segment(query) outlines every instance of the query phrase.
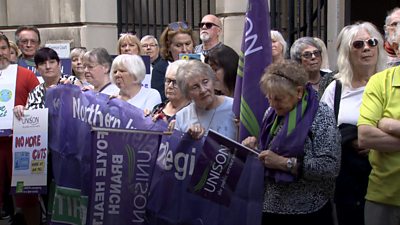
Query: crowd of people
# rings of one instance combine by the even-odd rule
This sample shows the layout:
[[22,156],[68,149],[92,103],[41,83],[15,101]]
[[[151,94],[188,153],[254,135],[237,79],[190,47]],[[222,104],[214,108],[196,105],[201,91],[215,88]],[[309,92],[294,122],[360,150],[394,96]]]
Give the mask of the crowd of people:
[[[258,137],[246,137],[241,143],[260,152],[259,158],[265,169],[265,189],[262,224],[270,225],[279,224],[400,225],[400,135],[400,114],[396,100],[400,98],[400,70],[397,66],[400,61],[400,7],[389,12],[385,22],[385,36],[370,22],[359,22],[343,27],[337,38],[337,69],[332,71],[328,63],[326,45],[318,37],[302,37],[296,40],[289,49],[281,32],[273,30],[270,35],[272,43],[272,64],[265,68],[258,87],[265,96],[270,106],[265,113]],[[48,89],[64,83],[80,86],[82,90],[103,93],[122,100],[140,109],[154,121],[161,120],[168,124],[168,129],[187,132],[195,139],[201,139],[210,129],[237,141],[238,131],[237,121],[232,109],[239,55],[231,48],[221,42],[222,24],[219,18],[214,15],[205,15],[199,24],[201,44],[196,45],[193,29],[184,21],[171,22],[163,31],[159,40],[150,34],[140,38],[130,33],[121,34],[118,43],[118,56],[113,59],[106,49],[100,47],[89,50],[83,47],[74,48],[70,54],[72,69],[71,74],[61,74],[60,58],[53,49],[41,46],[40,31],[34,26],[20,26],[15,33],[15,45],[4,34],[0,33],[0,88],[5,79],[15,79],[15,106],[12,110],[18,119],[23,117],[24,110],[44,108]],[[12,162],[12,137],[0,137],[0,206],[3,219],[12,214],[12,220],[31,225],[41,224],[41,204],[45,199],[30,195],[9,196]],[[200,60],[181,60],[180,54],[198,53]],[[141,55],[147,55],[150,60],[150,73],[146,75],[146,67]]]

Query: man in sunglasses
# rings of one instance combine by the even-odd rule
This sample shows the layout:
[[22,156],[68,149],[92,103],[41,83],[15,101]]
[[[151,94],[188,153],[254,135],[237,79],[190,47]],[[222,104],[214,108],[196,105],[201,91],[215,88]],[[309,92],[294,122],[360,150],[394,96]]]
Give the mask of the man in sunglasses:
[[387,16],[385,20],[384,31],[385,29],[385,38],[386,40],[384,44],[385,49],[387,52],[389,56],[388,65],[391,66],[395,66],[400,65],[400,57],[396,55],[396,51],[398,47],[398,41],[395,40],[400,38],[398,36],[396,33],[396,28],[400,30],[400,8],[397,7],[389,11]]
[[200,38],[202,42],[203,43],[195,47],[195,53],[200,53],[207,57],[208,53],[222,44],[219,40],[219,35],[221,34],[222,30],[222,26],[221,22],[217,16],[213,15],[210,14],[203,17],[201,22],[199,23],[200,33]]

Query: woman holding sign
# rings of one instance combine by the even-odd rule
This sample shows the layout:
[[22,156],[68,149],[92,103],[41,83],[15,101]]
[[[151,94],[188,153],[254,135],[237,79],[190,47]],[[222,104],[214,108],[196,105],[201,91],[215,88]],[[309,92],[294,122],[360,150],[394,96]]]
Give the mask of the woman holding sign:
[[259,157],[260,161],[265,167],[265,190],[263,212],[263,224],[323,224],[328,225],[333,223],[331,201],[334,189],[335,179],[339,172],[340,156],[340,149],[339,134],[336,125],[333,112],[325,103],[320,103],[316,93],[308,82],[308,76],[305,70],[298,63],[285,61],[281,63],[271,64],[261,78],[260,85],[270,105],[265,114],[258,141],[253,137],[249,137],[242,141],[244,145],[261,150]]

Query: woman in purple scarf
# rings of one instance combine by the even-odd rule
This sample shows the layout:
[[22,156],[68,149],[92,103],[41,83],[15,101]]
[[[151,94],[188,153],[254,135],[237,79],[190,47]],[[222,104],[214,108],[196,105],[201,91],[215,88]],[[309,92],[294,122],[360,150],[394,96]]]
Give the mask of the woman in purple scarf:
[[261,88],[270,105],[265,114],[260,132],[260,137],[258,141],[255,137],[249,137],[243,141],[244,145],[261,150],[259,158],[265,167],[265,192],[263,210],[263,224],[273,225],[294,224],[321,224],[328,225],[333,224],[331,204],[330,200],[333,196],[335,179],[338,174],[340,161],[340,139],[333,112],[326,104],[318,101],[317,94],[308,82],[308,76],[304,68],[295,62],[285,61],[270,65],[262,77],[260,83]]

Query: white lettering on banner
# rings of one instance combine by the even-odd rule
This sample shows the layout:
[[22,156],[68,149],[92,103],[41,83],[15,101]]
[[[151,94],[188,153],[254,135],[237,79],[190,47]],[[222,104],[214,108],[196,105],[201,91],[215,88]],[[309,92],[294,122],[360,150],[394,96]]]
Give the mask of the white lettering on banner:
[[[96,159],[96,176],[106,176],[107,162],[107,152],[104,151],[108,148],[108,142],[104,139],[108,134],[108,132],[97,132],[96,139],[97,137],[96,145],[97,151],[96,149],[97,154]],[[105,184],[105,182],[100,182],[100,181],[95,183],[96,188],[95,189],[94,206],[93,219],[93,223],[101,225],[104,218]]]
[[250,18],[246,18],[246,22],[249,24],[248,28],[245,33],[245,42],[251,41],[249,46],[246,48],[245,53],[244,55],[247,56],[252,54],[263,49],[262,45],[257,47],[255,49],[254,46],[256,43],[258,39],[258,35],[256,34],[251,34],[251,33],[253,30],[253,23]]
[[192,148],[191,154],[183,153],[184,152],[179,152],[174,155],[172,151],[169,148],[169,144],[168,142],[166,143],[161,143],[160,146],[159,155],[157,159],[157,164],[162,168],[165,170],[170,170],[174,169],[175,171],[174,175],[177,180],[183,180],[185,179],[187,175],[192,175],[194,170],[195,162],[196,148]]
[[100,109],[100,105],[99,104],[93,105],[95,104],[90,104],[88,107],[81,105],[81,100],[82,99],[73,97],[72,102],[73,114],[73,118],[76,118],[93,126],[119,128],[121,125],[121,120],[113,116],[108,113],[104,116],[102,112],[98,109]]
[[149,175],[150,164],[152,156],[150,151],[146,149],[138,150],[138,158],[136,166],[138,171],[136,174],[134,190],[135,196],[133,200],[134,208],[133,213],[134,219],[131,221],[135,223],[140,222],[144,222],[145,214],[145,208],[147,204],[147,194],[149,186],[149,182],[150,174]]
[[122,180],[121,182],[123,163],[123,155],[113,155],[112,158],[111,173],[114,175],[110,177],[112,182],[110,186],[109,207],[108,213],[111,214],[120,214],[119,212],[121,199],[120,194],[121,196]]
[[210,172],[206,181],[206,182],[204,190],[209,192],[213,192],[216,190],[216,186],[219,179],[220,181],[220,177],[225,165],[228,160],[229,154],[229,149],[226,148],[222,148],[218,150],[218,154],[215,156],[213,164],[212,164]]

